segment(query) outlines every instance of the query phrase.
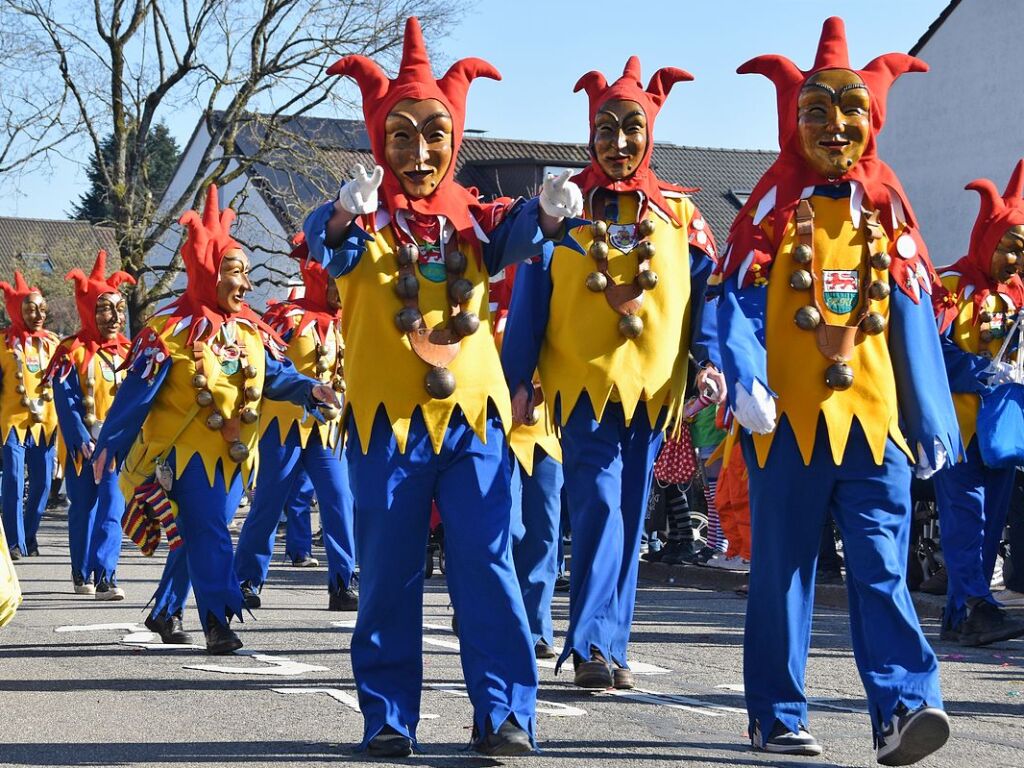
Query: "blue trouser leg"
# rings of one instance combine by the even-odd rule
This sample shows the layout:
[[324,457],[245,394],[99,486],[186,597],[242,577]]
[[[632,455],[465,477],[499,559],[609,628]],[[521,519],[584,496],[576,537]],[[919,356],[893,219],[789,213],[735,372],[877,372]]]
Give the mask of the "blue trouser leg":
[[968,446],[966,461],[950,467],[934,476],[940,520],[941,543],[949,579],[947,602],[944,623],[953,628],[965,618],[968,599],[981,598],[995,603],[990,587],[997,552],[1008,510],[1016,468],[989,468],[984,465],[975,439]]
[[478,439],[457,410],[449,425],[440,454],[435,454],[419,412],[413,417],[405,453],[399,453],[391,428],[382,412],[377,415],[365,456],[353,425],[347,447],[355,506],[357,547],[361,560],[360,607],[351,647],[352,662],[365,729],[363,745],[386,725],[416,738],[422,681],[422,602],[424,559],[432,498],[436,498],[445,528],[448,584],[455,611],[459,618],[462,662],[476,727],[482,730],[488,719],[495,730],[510,715],[533,736],[537,677],[532,645],[511,555],[510,522],[510,468],[505,440],[497,417],[489,418],[486,443]]
[[151,612],[154,617],[161,614],[181,616],[185,605],[192,588],[185,549],[183,545],[168,552],[161,578],[151,601],[153,605]]
[[234,567],[240,582],[249,581],[257,590],[266,580],[272,556],[279,519],[298,472],[301,448],[294,429],[282,443],[276,420],[267,429],[260,441],[260,462],[254,498],[239,535]]
[[[237,509],[243,490],[240,472],[236,473],[228,485],[220,471],[215,473],[213,487],[209,485],[205,469],[200,458],[193,455],[182,476],[175,480],[169,495],[178,506],[177,524],[181,534],[189,575],[195,595],[201,623],[205,632],[209,629],[209,616],[223,623],[232,616],[241,618],[242,596],[234,568],[232,540],[227,527]],[[234,467],[228,467],[227,471],[234,471]]]
[[[119,561],[123,541],[121,523],[125,508],[125,500],[118,486],[118,478],[116,473],[106,472],[97,488],[97,501],[89,553],[88,568],[94,574],[97,581],[104,579],[116,584],[116,572]],[[85,465],[84,471],[89,471],[89,465]]]
[[30,551],[37,546],[37,534],[46,506],[51,486],[56,451],[55,444],[36,443],[35,439],[29,434],[25,444],[25,472],[28,484],[28,494],[24,510],[24,523],[25,541]]
[[26,537],[23,500],[25,473],[25,446],[19,442],[12,429],[3,445],[3,460],[2,495],[2,511],[5,533],[10,547],[17,546],[23,555],[28,553]]
[[595,647],[608,659],[626,667],[627,648],[635,600],[641,537],[654,460],[662,441],[660,430],[651,429],[645,408],[639,407],[628,427],[620,403],[609,403],[598,423],[588,398],[580,399],[562,430],[565,485],[570,506],[573,561],[570,576],[570,623],[565,646],[559,665],[572,651],[587,659]]
[[859,426],[854,426],[841,467],[834,465],[823,426],[819,428],[810,466],[804,464],[787,421],[779,426],[764,468],[758,468],[751,441],[745,437],[743,447],[750,475],[752,546],[750,585],[745,632],[744,681],[751,727],[757,721],[766,735],[778,719],[791,731],[808,722],[804,678],[811,627],[815,568],[825,516],[830,510],[844,540],[853,652],[868,699],[872,723],[876,730],[889,720],[900,702],[912,709],[924,703],[941,707],[937,661],[921,631],[905,581],[904,565],[910,521],[910,470],[906,457],[890,441],[881,466],[875,464]]
[[[353,501],[350,487],[347,462],[333,450],[322,445],[318,434],[312,434],[302,454],[301,465],[317,495],[328,567],[328,585],[332,590],[349,586],[355,566],[355,546],[353,524]],[[307,510],[306,519],[310,517]]]
[[531,476],[517,463],[514,468],[512,513],[513,555],[521,592],[534,644],[543,639],[546,643],[553,644],[553,629],[551,615],[551,605],[558,568],[558,542],[563,476],[561,464],[538,448]]
[[303,461],[300,457],[298,469],[290,492],[285,504],[286,520],[285,554],[293,560],[312,554],[311,505],[315,490],[311,477],[303,468]]
[[76,470],[73,461],[69,458],[66,463],[66,473],[65,480],[69,503],[68,514],[68,533],[72,575],[85,580],[93,575],[89,560],[98,500],[97,487],[92,478],[92,465],[87,462],[83,464],[83,470],[80,475]]

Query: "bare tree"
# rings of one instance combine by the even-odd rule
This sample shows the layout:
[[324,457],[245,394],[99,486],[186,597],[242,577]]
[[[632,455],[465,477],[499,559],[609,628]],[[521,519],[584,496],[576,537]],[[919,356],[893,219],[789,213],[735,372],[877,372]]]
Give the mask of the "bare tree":
[[[110,193],[111,217],[123,269],[140,279],[128,298],[133,322],[147,315],[156,299],[168,294],[181,263],[176,255],[170,266],[154,271],[146,266],[146,253],[167,234],[182,210],[201,201],[210,182],[225,184],[247,171],[254,161],[284,145],[294,152],[296,143],[310,139],[288,131],[288,120],[329,104],[346,107],[336,90],[338,78],[328,77],[324,70],[338,56],[354,53],[392,59],[400,46],[405,17],[417,14],[425,26],[445,30],[459,11],[447,0],[56,0],[0,0],[0,55],[5,64],[0,73],[0,173],[16,171],[58,153],[82,159],[93,153],[102,160],[100,169]],[[146,139],[159,120],[177,110],[199,108],[211,139],[187,183],[172,200],[153,200],[146,192]],[[235,143],[243,130],[256,150],[239,154]],[[113,152],[100,151],[106,136],[112,136]]]

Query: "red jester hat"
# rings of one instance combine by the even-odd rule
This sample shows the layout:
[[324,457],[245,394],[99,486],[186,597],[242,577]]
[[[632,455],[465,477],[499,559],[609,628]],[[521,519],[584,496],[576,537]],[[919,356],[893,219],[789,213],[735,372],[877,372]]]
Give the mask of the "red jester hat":
[[0,289],[4,294],[5,306],[11,324],[4,332],[9,344],[13,343],[14,339],[20,339],[23,343],[26,338],[32,337],[39,338],[51,336],[47,330],[29,331],[25,323],[22,312],[22,305],[25,299],[32,293],[42,293],[37,287],[28,285],[20,271],[14,271],[15,282],[13,286],[6,282],[0,282]]
[[98,299],[105,294],[118,294],[121,284],[136,285],[136,279],[124,271],[115,271],[107,278],[106,273],[107,251],[99,250],[92,271],[88,276],[80,269],[74,269],[67,273],[66,279],[74,281],[76,307],[80,318],[80,328],[73,338],[68,351],[81,347],[85,349],[80,370],[87,371],[93,355],[100,349],[109,349],[119,352],[127,345],[128,339],[120,333],[112,340],[105,340],[97,327],[95,312]]

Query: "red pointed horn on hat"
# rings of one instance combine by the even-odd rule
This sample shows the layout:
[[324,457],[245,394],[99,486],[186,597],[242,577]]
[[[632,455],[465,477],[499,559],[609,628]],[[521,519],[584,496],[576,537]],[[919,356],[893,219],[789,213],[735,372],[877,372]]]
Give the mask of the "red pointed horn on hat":
[[965,185],[965,189],[976,191],[980,197],[980,212],[978,218],[979,222],[987,221],[993,214],[1002,209],[1005,205],[995,185],[988,179],[977,179]]
[[841,18],[833,16],[826,19],[823,24],[812,72],[822,69],[851,69],[849,58],[844,22]]
[[445,95],[450,99],[461,101],[471,81],[482,77],[498,81],[502,79],[500,72],[491,64],[479,58],[471,57],[456,61],[438,82],[438,86]]
[[651,78],[646,89],[659,106],[663,103],[674,85],[679,82],[686,82],[694,80],[693,75],[686,71],[675,67],[667,67],[657,70]]
[[574,87],[573,92],[585,91],[591,99],[596,98],[609,86],[605,77],[600,71],[593,70],[580,77]]
[[360,88],[364,101],[376,101],[382,98],[387,92],[390,82],[388,78],[380,67],[373,61],[365,56],[357,55],[349,55],[340,59],[328,68],[327,73],[331,75],[346,76],[352,77]]
[[1006,205],[1021,204],[1022,193],[1024,193],[1024,159],[1021,159],[1016,165],[1002,196],[1002,200]]

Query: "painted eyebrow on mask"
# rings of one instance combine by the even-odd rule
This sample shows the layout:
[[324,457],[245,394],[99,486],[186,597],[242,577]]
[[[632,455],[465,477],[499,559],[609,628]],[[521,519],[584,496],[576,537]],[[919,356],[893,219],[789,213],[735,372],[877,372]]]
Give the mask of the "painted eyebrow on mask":
[[866,85],[862,83],[851,83],[843,86],[837,91],[827,84],[814,82],[804,85],[800,90],[815,89],[820,89],[828,94],[832,103],[836,105],[844,94],[853,90],[860,89],[867,91]]

